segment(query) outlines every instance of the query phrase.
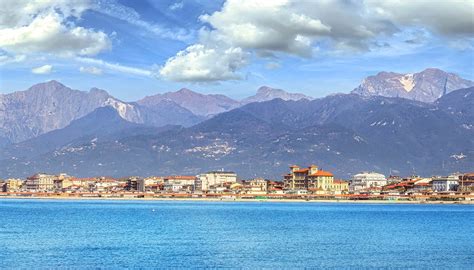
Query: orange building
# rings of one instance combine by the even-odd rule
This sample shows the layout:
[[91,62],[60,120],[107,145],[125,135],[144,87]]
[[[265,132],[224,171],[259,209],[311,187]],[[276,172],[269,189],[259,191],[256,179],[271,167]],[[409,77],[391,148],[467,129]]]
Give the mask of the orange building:
[[319,169],[317,165],[312,165],[306,168],[301,167],[296,165],[290,166],[290,173],[284,176],[284,188],[287,190],[307,190],[315,192],[318,191],[343,192],[348,190],[348,183],[344,181],[338,180],[334,181],[334,175],[330,172]]

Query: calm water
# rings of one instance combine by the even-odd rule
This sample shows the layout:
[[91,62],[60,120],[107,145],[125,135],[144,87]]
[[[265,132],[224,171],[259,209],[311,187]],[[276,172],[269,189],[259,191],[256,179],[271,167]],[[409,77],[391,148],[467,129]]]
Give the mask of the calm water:
[[114,201],[57,201],[35,200],[4,200],[0,201],[0,268],[165,268],[170,267],[187,268],[228,267],[251,268],[429,268],[474,269],[474,206],[462,205],[382,205],[295,203],[176,202]]

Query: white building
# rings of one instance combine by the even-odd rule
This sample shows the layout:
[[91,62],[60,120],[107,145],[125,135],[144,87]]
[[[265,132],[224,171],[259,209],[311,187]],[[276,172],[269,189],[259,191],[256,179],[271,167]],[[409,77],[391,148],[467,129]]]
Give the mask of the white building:
[[225,183],[233,183],[237,182],[237,176],[235,172],[225,171],[212,171],[199,175],[198,179],[196,182],[196,190],[207,191],[213,186],[221,186]]
[[432,190],[435,192],[446,192],[457,191],[457,190],[459,186],[459,176],[457,175],[451,175],[447,177],[434,177],[432,181]]
[[50,175],[42,173],[39,173],[34,175],[27,178],[26,185],[26,189],[29,191],[53,191],[55,188],[54,180],[55,182],[58,178],[58,176],[54,175]]
[[168,177],[164,177],[164,190],[168,192],[191,192],[194,190],[194,186],[196,181],[196,177],[194,176],[166,176]]
[[353,176],[352,180],[350,182],[350,191],[357,191],[364,190],[372,188],[381,187],[387,185],[387,181],[386,177],[382,174],[374,172],[363,172]]

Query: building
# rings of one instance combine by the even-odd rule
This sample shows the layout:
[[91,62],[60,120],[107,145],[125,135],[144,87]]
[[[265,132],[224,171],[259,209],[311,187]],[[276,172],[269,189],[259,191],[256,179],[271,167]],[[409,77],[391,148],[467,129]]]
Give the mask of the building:
[[125,190],[130,191],[137,191],[144,192],[145,190],[145,180],[139,177],[129,177],[126,181]]
[[459,191],[473,192],[474,190],[474,172],[470,172],[472,173],[466,173],[462,175],[459,176]]
[[195,188],[197,190],[204,191],[208,191],[211,187],[215,187],[224,185],[226,183],[233,183],[237,182],[237,176],[235,172],[227,171],[212,171],[202,174],[200,174],[197,180],[196,179]]
[[447,177],[433,177],[431,184],[432,184],[432,190],[435,192],[454,192],[458,190],[459,184],[459,176],[457,175],[451,175]]
[[116,179],[102,177],[100,178],[99,178],[95,185],[95,190],[99,192],[110,192],[118,189],[119,183]]
[[50,175],[43,173],[39,173],[32,176],[28,177],[26,183],[26,187],[27,191],[37,192],[38,191],[54,191],[56,187],[55,186],[55,182],[58,178],[58,176],[54,175]]
[[265,179],[261,178],[256,178],[249,181],[248,180],[249,192],[254,193],[267,193],[267,182]]
[[164,190],[168,192],[187,192],[189,193],[194,191],[195,181],[196,183],[196,176],[166,176],[168,177],[164,177]]
[[358,191],[374,189],[380,188],[386,185],[387,185],[387,181],[386,177],[382,174],[374,172],[363,172],[358,174],[354,175],[350,182],[350,186],[349,187],[351,191]]
[[7,192],[12,192],[19,191],[22,189],[24,182],[23,180],[19,179],[6,179],[5,182],[4,191]]
[[312,165],[307,168],[302,168],[296,165],[290,166],[290,173],[284,176],[284,189],[293,191],[304,190],[309,190],[313,192],[331,192],[347,190],[346,187],[347,187],[345,183],[338,181],[334,184],[334,175],[330,172],[319,169],[317,165]]
[[339,180],[334,180],[333,183],[333,190],[338,193],[340,193],[347,192],[349,189],[349,183],[347,181]]

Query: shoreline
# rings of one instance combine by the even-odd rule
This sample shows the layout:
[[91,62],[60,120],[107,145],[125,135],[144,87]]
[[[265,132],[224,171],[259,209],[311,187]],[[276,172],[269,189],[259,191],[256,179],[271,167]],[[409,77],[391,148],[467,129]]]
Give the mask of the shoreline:
[[174,201],[181,202],[185,201],[194,202],[240,202],[252,202],[256,203],[267,202],[275,203],[279,202],[284,203],[327,203],[329,204],[334,203],[365,204],[414,204],[418,205],[429,204],[439,204],[462,205],[474,205],[474,201],[470,200],[456,201],[448,201],[438,200],[434,201],[422,200],[346,200],[336,199],[332,200],[328,199],[315,199],[311,200],[301,199],[241,199],[237,198],[233,199],[211,198],[152,198],[116,197],[87,197],[73,196],[69,197],[53,196],[49,197],[49,196],[0,196],[0,200],[5,199],[9,200],[12,199],[41,200],[73,201],[75,200],[94,201],[167,201],[171,202]]

